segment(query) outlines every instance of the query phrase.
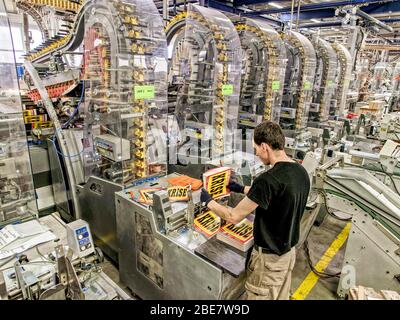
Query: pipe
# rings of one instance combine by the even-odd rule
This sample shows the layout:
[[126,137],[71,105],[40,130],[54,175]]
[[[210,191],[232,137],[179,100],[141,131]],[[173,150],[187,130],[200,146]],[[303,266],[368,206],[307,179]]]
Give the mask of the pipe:
[[169,2],[168,0],[163,0],[163,21],[165,26],[169,18],[169,14],[168,10]]
[[298,8],[296,22],[296,31],[298,31],[299,22],[300,12],[301,4],[301,0],[298,0]]
[[292,28],[292,25],[294,8],[294,4],[295,0],[292,0],[291,9],[290,23],[290,27],[289,29],[291,32]]
[[23,13],[23,31],[25,48],[25,53],[29,52],[31,48],[30,47],[29,27],[29,24],[28,15],[25,13]]
[[369,21],[386,30],[390,32],[393,32],[393,28],[389,26],[384,23],[373,17],[361,10],[357,8],[356,10],[356,14],[361,17]]
[[326,27],[341,26],[342,24],[342,22],[340,21],[337,21],[333,22],[317,23],[313,23],[303,24],[299,25],[299,28],[321,28]]

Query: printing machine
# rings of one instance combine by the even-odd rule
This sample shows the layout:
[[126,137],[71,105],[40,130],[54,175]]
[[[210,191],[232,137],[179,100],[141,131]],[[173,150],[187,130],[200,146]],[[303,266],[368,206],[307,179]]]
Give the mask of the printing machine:
[[[189,192],[190,197],[188,202],[170,202],[166,190],[154,191],[151,205],[144,204],[139,201],[140,190],[150,188],[165,188],[169,186],[168,180],[181,174],[174,173],[166,176],[161,176],[151,181],[140,180],[132,187],[116,193],[117,232],[120,249],[119,259],[120,281],[143,299],[236,299],[244,293],[245,270],[246,257],[248,253],[240,251],[220,241],[214,237],[208,238],[203,235],[193,228],[193,219],[204,209],[200,202],[200,190]],[[321,204],[310,198],[306,210],[301,221],[299,247],[304,243],[320,209]],[[308,155],[302,165],[312,177],[320,162],[312,155]],[[227,199],[221,200],[224,205],[235,206],[238,199],[232,195]]]
[[218,241],[214,238],[208,239],[192,228],[194,216],[201,210],[200,197],[200,190],[193,192],[189,202],[176,202],[170,204],[167,191],[159,191],[154,193],[152,207],[138,202],[137,197],[140,189],[149,188],[159,188],[168,186],[167,180],[178,175],[170,174],[153,181],[138,183],[137,186],[116,193],[117,231],[120,248],[119,261],[120,279],[125,284],[142,299],[237,299],[244,291],[244,283],[246,254]]
[[335,83],[335,77],[337,72],[338,62],[337,56],[332,46],[326,41],[318,37],[314,37],[312,40],[315,50],[317,59],[316,76],[315,75],[313,98],[310,108],[308,123],[309,126],[312,125],[316,127],[320,127],[321,123],[328,121],[331,103],[332,104],[334,99]]
[[169,149],[173,148],[179,155],[178,159],[192,163],[204,163],[214,158],[233,152],[234,144],[241,136],[236,133],[239,104],[241,60],[239,36],[230,19],[217,10],[189,4],[187,12],[174,17],[167,26],[167,37],[170,47],[169,82],[169,104],[178,127],[182,133],[181,141],[170,142]]
[[400,285],[400,209],[400,195],[394,191],[364,168],[344,167],[343,157],[339,156],[317,170],[318,182],[316,186],[319,191],[323,193],[328,208],[336,210],[351,215],[352,222],[344,256],[344,262],[337,292],[340,297],[344,297],[351,287],[359,285],[380,289],[400,291]]
[[297,132],[305,128],[307,124],[312,96],[314,79],[316,67],[316,56],[314,48],[311,42],[303,35],[297,32],[291,30],[283,35],[285,41],[288,61],[286,69],[284,88],[281,112],[280,123],[282,129],[289,130],[293,130]]
[[337,99],[336,109],[333,111],[330,113],[341,117],[347,114],[348,109],[347,98],[351,77],[352,63],[352,59],[350,53],[343,45],[335,42],[332,46],[336,53],[338,58],[339,63],[338,76],[338,84],[335,92],[335,96]]
[[239,127],[251,129],[263,121],[267,120],[279,122],[286,62],[286,52],[284,49],[284,44],[278,32],[265,22],[249,19],[238,19],[235,23],[236,30],[238,30],[243,54],[246,58],[244,59],[241,83],[239,121],[238,122]]
[[[17,233],[23,230],[22,239],[18,238],[2,249],[2,253],[15,242],[27,246],[21,255],[13,255],[9,258],[0,259],[1,270],[0,275],[0,300],[123,300],[132,299],[122,289],[103,272],[104,257],[100,249],[95,248],[88,224],[81,219],[68,224],[62,221],[58,214],[54,213],[45,217],[18,225],[23,229],[18,229]],[[27,244],[37,235],[38,227],[48,230],[53,234],[57,241],[49,241],[41,243],[34,248]]]
[[[25,58],[25,69],[31,86],[29,95],[35,102],[45,107],[55,129],[55,136],[50,138],[50,158],[55,202],[64,219],[71,221],[82,217],[90,223],[96,242],[114,261],[118,261],[116,237],[114,193],[137,179],[150,176],[166,170],[167,154],[165,143],[167,116],[167,48],[162,19],[152,1],[89,0],[75,3],[73,8],[58,8],[60,2],[48,2],[48,6],[56,8],[61,17],[57,21],[67,20],[68,30],[60,30],[63,35],[56,35],[38,48],[31,51]],[[67,117],[61,115],[58,100],[74,98]],[[54,59],[57,55],[60,67],[54,68]],[[42,8],[44,3],[36,3],[32,6]]]

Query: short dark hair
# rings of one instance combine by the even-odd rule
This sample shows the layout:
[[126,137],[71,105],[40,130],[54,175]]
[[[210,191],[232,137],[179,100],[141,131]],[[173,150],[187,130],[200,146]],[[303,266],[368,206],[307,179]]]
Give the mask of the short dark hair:
[[255,144],[260,145],[262,143],[266,143],[271,146],[272,150],[283,150],[285,143],[285,137],[279,124],[269,121],[265,121],[258,125],[254,130],[254,140]]

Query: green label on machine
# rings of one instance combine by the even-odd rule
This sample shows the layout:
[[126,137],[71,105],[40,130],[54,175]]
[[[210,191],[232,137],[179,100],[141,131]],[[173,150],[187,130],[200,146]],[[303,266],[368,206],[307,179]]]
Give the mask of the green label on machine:
[[279,90],[280,88],[280,81],[272,81],[272,90]]
[[224,84],[226,85],[222,85],[222,95],[224,96],[228,96],[233,94],[233,85],[231,84]]
[[306,90],[311,89],[311,83],[312,82],[306,81],[304,83],[304,89]]
[[142,86],[134,86],[134,90],[135,100],[144,99],[154,99],[155,97],[155,89],[154,85],[144,85]]
[[327,82],[327,86],[330,87],[334,86],[333,85],[333,81],[332,80],[328,80]]

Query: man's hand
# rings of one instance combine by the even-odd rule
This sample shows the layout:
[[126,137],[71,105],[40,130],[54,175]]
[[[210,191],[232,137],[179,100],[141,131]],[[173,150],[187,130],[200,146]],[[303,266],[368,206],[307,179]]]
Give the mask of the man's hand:
[[201,203],[205,203],[206,206],[208,206],[209,202],[211,202],[213,199],[211,195],[203,188],[202,188],[200,197],[200,201]]
[[232,192],[241,193],[243,194],[244,192],[244,186],[236,182],[230,178],[228,185],[229,190]]

